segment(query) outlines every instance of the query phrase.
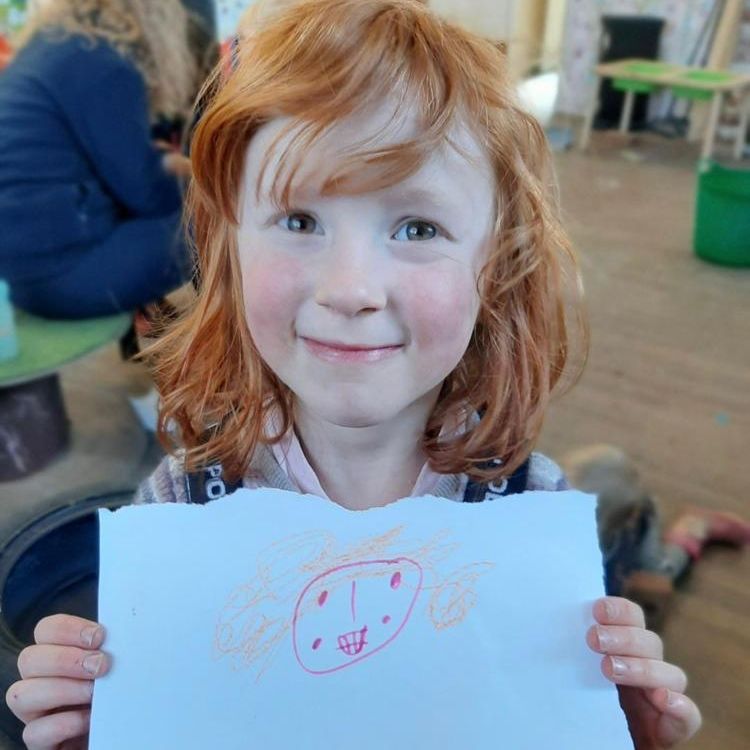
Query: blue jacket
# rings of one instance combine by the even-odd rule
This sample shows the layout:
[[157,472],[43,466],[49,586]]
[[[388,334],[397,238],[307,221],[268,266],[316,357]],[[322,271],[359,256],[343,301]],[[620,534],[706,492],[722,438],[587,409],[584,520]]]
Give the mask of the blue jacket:
[[40,32],[21,50],[8,68],[0,74],[0,275],[11,282],[51,276],[67,268],[77,253],[107,236],[119,222],[137,217],[165,216],[181,208],[181,197],[176,179],[162,170],[160,153],[151,143],[147,93],[143,78],[133,64],[102,40],[94,44],[79,35],[59,39]]

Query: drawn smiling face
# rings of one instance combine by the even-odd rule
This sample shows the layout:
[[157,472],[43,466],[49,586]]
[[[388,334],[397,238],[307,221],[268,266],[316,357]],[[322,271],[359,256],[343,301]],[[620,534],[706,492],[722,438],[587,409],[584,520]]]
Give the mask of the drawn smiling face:
[[301,593],[297,601],[293,618],[293,645],[296,657],[301,667],[312,674],[324,674],[342,669],[370,656],[383,648],[396,638],[408,621],[422,585],[422,570],[418,563],[405,557],[388,560],[377,560],[346,564],[327,571],[310,581]]

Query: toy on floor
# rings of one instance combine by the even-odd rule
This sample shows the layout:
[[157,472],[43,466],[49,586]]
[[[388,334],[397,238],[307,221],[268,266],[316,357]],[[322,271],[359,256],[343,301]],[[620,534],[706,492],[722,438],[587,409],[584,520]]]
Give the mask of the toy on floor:
[[705,545],[716,542],[740,546],[750,543],[750,524],[733,513],[693,507],[685,508],[663,534],[659,509],[653,497],[641,483],[637,470],[631,459],[618,448],[605,445],[594,445],[574,452],[563,458],[561,464],[574,488],[598,495],[597,515],[600,543],[604,556],[607,593],[632,599],[643,607],[649,628],[658,630],[663,623],[676,584],[699,558]]

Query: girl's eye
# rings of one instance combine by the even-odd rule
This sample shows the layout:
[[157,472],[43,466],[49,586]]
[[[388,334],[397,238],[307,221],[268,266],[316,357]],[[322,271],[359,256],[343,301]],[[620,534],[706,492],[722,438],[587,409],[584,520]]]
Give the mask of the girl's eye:
[[310,215],[302,213],[293,213],[282,218],[279,222],[279,225],[291,232],[305,234],[311,234],[318,233],[319,229],[317,221]]
[[439,230],[434,224],[420,220],[410,220],[402,225],[392,238],[401,241],[424,241],[433,239],[439,234]]

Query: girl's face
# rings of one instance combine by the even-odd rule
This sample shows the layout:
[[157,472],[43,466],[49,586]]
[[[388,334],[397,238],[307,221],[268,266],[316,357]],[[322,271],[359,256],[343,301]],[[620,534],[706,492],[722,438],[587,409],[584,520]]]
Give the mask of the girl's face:
[[[389,422],[414,407],[431,410],[443,381],[461,360],[469,342],[480,305],[475,283],[491,241],[495,206],[495,183],[477,141],[465,131],[455,130],[454,139],[465,156],[448,146],[433,155],[416,174],[391,187],[357,195],[320,196],[320,184],[343,155],[380,130],[385,120],[380,115],[344,121],[307,152],[290,211],[279,210],[268,191],[286,141],[274,148],[258,196],[256,187],[266,153],[288,122],[279,118],[261,127],[248,147],[238,238],[246,317],[253,340],[266,363],[293,392],[302,407],[330,423],[346,427],[364,427]],[[408,139],[415,129],[406,121],[389,126],[389,135],[367,140],[369,149]]]

